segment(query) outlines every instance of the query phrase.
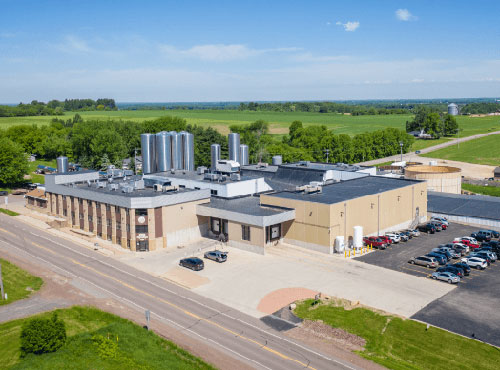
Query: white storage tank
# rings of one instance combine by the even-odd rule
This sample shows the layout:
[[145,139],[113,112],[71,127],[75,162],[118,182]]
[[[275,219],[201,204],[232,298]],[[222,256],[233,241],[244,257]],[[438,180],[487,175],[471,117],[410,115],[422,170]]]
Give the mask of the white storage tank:
[[353,247],[357,249],[362,248],[363,244],[363,227],[361,226],[354,226],[353,229],[354,229],[353,242]]
[[337,236],[335,239],[335,251],[336,253],[340,253],[344,252],[345,247],[344,240],[344,236]]

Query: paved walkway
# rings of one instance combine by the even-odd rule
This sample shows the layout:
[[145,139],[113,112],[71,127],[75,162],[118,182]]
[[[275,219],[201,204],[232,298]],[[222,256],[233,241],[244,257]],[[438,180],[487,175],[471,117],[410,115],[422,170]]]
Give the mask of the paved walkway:
[[0,323],[31,316],[43,312],[50,311],[57,308],[62,308],[72,306],[71,302],[61,298],[57,299],[52,298],[48,299],[37,295],[32,297],[14,302],[6,305],[0,306]]

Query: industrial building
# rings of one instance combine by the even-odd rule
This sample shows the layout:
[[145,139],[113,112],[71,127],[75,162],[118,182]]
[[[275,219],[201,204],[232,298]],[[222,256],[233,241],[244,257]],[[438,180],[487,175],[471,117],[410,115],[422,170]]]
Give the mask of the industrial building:
[[273,157],[272,164],[249,164],[248,147],[241,143],[238,133],[229,136],[229,159],[220,159],[220,145],[211,145],[211,166],[194,168],[194,138],[189,133],[163,132],[141,135],[144,174],[135,176],[132,172],[110,168],[106,172],[90,171],[67,172],[64,159],[58,160],[58,173],[46,176],[45,193],[36,196],[46,198],[46,208],[38,207],[37,202],[28,198],[27,204],[64,219],[69,227],[83,230],[135,251],[144,251],[175,247],[206,237],[225,240],[232,246],[263,254],[268,248],[282,241],[331,254],[340,239],[352,245],[355,227],[367,236],[417,225],[427,218],[427,190],[425,181],[378,177],[375,168],[342,164],[317,163],[305,161],[283,164],[280,156]]

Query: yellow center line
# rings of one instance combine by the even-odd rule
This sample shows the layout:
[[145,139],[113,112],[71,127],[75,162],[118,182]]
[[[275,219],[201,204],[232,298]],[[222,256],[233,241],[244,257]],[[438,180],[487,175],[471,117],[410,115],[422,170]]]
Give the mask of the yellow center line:
[[16,237],[17,235],[9,231],[2,228],[0,228],[0,232],[1,231],[10,235]]
[[[290,357],[263,344],[253,339],[244,336],[211,320],[199,316],[171,302],[135,287],[116,278],[70,258],[58,255],[61,257],[69,260],[75,264],[92,271],[102,276],[110,279],[132,290],[143,294],[149,297],[160,301],[168,305],[197,320],[206,322],[214,326],[235,336],[254,344],[267,351],[283,359],[294,362],[306,368],[316,370],[316,369],[301,361]],[[36,243],[31,243],[37,247],[46,250],[53,254],[57,254],[57,253]]]

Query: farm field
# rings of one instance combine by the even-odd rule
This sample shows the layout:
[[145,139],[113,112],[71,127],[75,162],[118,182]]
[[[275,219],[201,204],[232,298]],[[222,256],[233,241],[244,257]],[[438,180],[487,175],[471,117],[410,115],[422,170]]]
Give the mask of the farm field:
[[500,187],[489,186],[485,186],[470,184],[462,183],[462,189],[468,191],[479,194],[483,195],[487,195],[491,196],[500,197]]
[[[21,319],[0,324],[0,367],[18,369],[159,369],[214,369],[211,366],[168,341],[161,338],[151,331],[147,331],[132,322],[94,308],[76,306],[68,309],[56,310],[58,318],[64,320],[68,338],[65,345],[55,352],[41,355],[29,355],[21,360],[19,351],[21,326],[31,318]],[[116,346],[107,346],[106,357],[102,352],[102,346],[98,347],[93,339],[94,334],[112,339]],[[51,318],[51,311],[36,316],[43,318]]]
[[[305,126],[314,125],[324,125],[338,133],[353,135],[360,133],[378,130],[390,127],[404,129],[406,121],[411,119],[413,115],[395,115],[353,116],[331,113],[285,112],[268,112],[225,110],[148,110],[124,111],[110,111],[68,112],[58,118],[67,119],[78,113],[85,119],[116,119],[140,121],[148,120],[170,115],[182,117],[190,124],[194,124],[206,127],[211,126],[226,135],[229,131],[229,126],[235,124],[247,124],[260,119],[269,122],[271,134],[287,134],[289,125],[295,120],[301,120]],[[472,118],[460,115],[457,119],[462,129],[460,136],[466,136],[500,130],[500,117],[490,117]],[[36,124],[41,125],[48,124],[54,116],[38,116],[34,117],[0,117],[0,129],[4,129],[12,125],[25,124]]]
[[460,147],[454,145],[424,154],[421,156],[436,158],[479,164],[496,166],[500,166],[500,135],[492,135],[468,141],[460,144]]

